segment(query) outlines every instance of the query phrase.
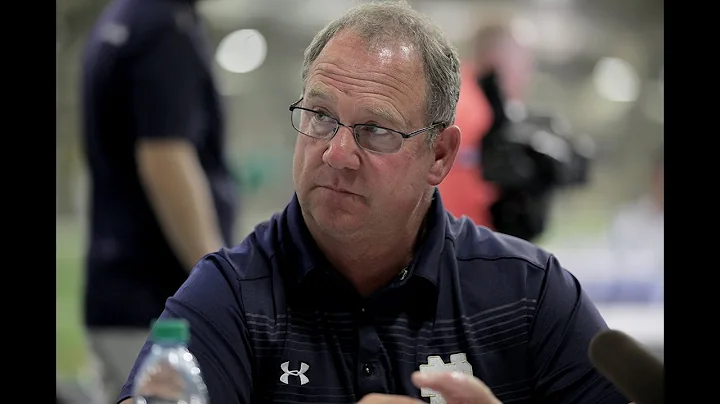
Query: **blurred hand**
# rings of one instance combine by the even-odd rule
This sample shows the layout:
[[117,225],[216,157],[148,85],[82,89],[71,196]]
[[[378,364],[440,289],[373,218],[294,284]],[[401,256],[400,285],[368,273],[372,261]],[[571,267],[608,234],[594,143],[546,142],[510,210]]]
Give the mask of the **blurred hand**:
[[[444,399],[447,404],[502,404],[484,383],[477,378],[457,372],[450,372],[423,374],[419,372],[415,372],[412,376],[413,383],[419,388],[427,388],[438,392]],[[423,402],[413,398],[396,395],[374,394],[369,394],[362,399],[358,404],[418,404]]]
[[501,404],[501,402],[494,396],[489,387],[477,378],[458,372],[426,373],[414,372],[412,376],[412,380],[415,385],[420,388],[427,388],[438,392],[444,399],[447,404]]
[[365,396],[357,404],[427,404],[417,399],[405,396],[396,395],[380,394],[373,393]]

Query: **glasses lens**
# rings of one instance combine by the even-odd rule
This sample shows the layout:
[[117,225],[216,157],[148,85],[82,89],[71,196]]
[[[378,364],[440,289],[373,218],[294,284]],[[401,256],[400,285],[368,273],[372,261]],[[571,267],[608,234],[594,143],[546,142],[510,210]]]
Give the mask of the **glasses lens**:
[[402,135],[400,133],[378,127],[366,125],[361,125],[354,128],[360,146],[368,150],[380,153],[395,153],[401,148],[403,141]]
[[337,126],[337,121],[330,117],[321,113],[298,109],[294,109],[292,112],[292,124],[295,130],[305,135],[315,138],[325,138],[333,134]]

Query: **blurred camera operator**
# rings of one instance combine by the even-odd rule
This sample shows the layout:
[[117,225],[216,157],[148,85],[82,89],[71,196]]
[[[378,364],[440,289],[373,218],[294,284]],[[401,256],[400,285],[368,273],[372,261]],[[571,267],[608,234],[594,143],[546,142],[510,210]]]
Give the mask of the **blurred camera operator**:
[[492,18],[496,22],[483,24],[471,42],[469,57],[461,61],[461,90],[457,108],[456,123],[464,131],[456,163],[449,174],[439,187],[447,208],[450,212],[459,217],[463,215],[470,217],[476,224],[494,228],[490,208],[498,198],[498,188],[483,177],[480,155],[481,142],[484,136],[500,123],[493,114],[493,106],[480,85],[480,79],[491,74],[500,74],[505,95],[509,100],[521,100],[532,72],[533,59],[531,52],[512,38],[507,18]]
[[554,190],[559,187],[585,182],[591,146],[588,140],[571,135],[561,117],[540,115],[526,109],[523,101],[534,69],[533,51],[513,38],[508,18],[493,18],[494,23],[482,25],[472,42],[472,57],[463,63],[464,73],[457,113],[457,121],[464,134],[457,163],[440,187],[449,209],[455,216],[468,215],[478,224],[487,226],[497,231],[532,241],[544,231]]

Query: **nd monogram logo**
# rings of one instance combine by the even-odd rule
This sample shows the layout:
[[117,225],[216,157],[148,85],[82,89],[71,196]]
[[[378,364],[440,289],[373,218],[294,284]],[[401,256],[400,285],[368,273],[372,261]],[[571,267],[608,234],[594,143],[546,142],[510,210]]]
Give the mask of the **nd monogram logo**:
[[[458,353],[456,354],[450,355],[450,364],[445,364],[440,356],[428,356],[428,364],[423,364],[419,366],[419,372],[424,373],[451,372],[456,371],[473,377],[472,367],[467,360],[465,353]],[[421,397],[430,397],[430,404],[446,404],[446,402],[440,394],[430,389],[421,388]]]
[[289,376],[295,376],[300,378],[300,384],[303,385],[307,384],[309,382],[309,378],[305,374],[309,368],[309,365],[303,362],[301,362],[300,370],[289,370],[289,363],[287,361],[281,364],[281,369],[283,373],[280,377],[280,381],[285,384],[289,384]]

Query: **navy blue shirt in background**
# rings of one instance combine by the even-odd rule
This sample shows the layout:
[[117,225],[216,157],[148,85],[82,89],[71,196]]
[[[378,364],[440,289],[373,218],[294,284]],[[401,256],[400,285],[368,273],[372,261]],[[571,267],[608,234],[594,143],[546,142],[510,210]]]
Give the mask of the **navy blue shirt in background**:
[[[420,391],[412,385],[410,375],[435,355],[447,364],[463,353],[475,376],[484,381],[503,403],[629,403],[591,364],[586,350],[593,335],[607,326],[574,277],[550,254],[522,240],[492,232],[465,219],[458,220],[444,210],[438,191],[428,215],[426,231],[407,270],[400,273],[393,282],[367,299],[360,296],[348,281],[327,263],[306,228],[296,197],[284,211],[261,225],[238,246],[209,255],[199,262],[187,281],[167,303],[162,317],[183,317],[192,325],[189,348],[198,359],[213,404],[258,403],[354,403],[370,392],[420,396]],[[132,380],[150,345],[146,344],[119,398],[128,398],[132,392]]]
[[137,141],[141,139],[187,139],[195,146],[201,165],[209,182],[224,241],[230,245],[235,213],[236,190],[223,156],[223,121],[220,102],[211,74],[210,52],[191,0],[115,0],[103,13],[91,33],[82,62],[82,98],[84,125],[84,145],[91,176],[91,208],[85,303],[85,322],[90,327],[148,327],[163,309],[165,301],[187,279],[188,273],[175,256],[164,236],[140,181],[135,154]]

